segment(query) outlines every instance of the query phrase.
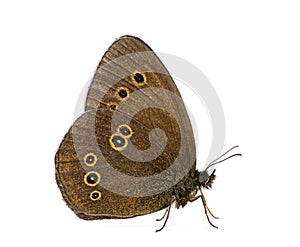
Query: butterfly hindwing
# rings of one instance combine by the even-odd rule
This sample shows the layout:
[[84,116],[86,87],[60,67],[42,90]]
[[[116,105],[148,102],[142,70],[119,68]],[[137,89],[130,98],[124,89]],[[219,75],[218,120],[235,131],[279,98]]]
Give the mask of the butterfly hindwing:
[[[121,186],[126,190],[130,189],[111,173],[105,169],[101,160],[102,156],[96,140],[103,136],[95,137],[94,125],[98,120],[94,111],[90,111],[85,113],[75,122],[66,135],[60,146],[55,158],[56,162],[56,179],[65,200],[72,210],[80,217],[86,219],[117,218],[126,218],[148,213],[159,210],[169,205],[171,196],[169,191],[157,195],[142,197],[130,197],[112,192],[116,189]],[[86,175],[94,172],[99,176],[100,182],[95,186],[86,179]],[[102,194],[99,199],[93,201],[92,194],[95,190]],[[103,180],[106,185],[112,181],[116,181],[110,185],[110,191],[101,186]],[[88,155],[94,158],[91,163],[87,158]],[[134,190],[133,186],[131,189]]]

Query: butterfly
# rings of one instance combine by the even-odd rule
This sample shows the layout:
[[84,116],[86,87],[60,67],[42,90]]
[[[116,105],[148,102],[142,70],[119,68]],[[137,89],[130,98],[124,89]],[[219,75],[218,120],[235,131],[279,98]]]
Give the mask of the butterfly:
[[165,218],[164,224],[158,231],[163,229],[169,217],[171,206],[175,203],[176,208],[183,207],[188,203],[201,199],[204,207],[205,214],[210,224],[215,227],[211,221],[209,215],[216,218],[209,209],[203,194],[203,189],[210,189],[215,178],[215,170],[210,174],[207,169],[222,161],[218,160],[233,149],[234,147],[207,166],[203,171],[196,170],[196,154],[194,137],[189,117],[179,91],[167,70],[152,49],[139,38],[131,36],[123,36],[115,41],[105,53],[97,68],[92,80],[86,97],[84,113],[74,122],[64,137],[55,156],[56,180],[59,188],[65,201],[78,217],[85,220],[110,219],[123,219],[147,214],[166,209],[165,213],[161,220]]

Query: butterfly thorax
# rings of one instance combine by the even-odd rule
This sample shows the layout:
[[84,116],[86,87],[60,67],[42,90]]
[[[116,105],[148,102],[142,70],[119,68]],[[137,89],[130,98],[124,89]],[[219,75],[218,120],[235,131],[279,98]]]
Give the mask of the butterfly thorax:
[[215,170],[213,173],[209,175],[205,170],[200,172],[196,170],[191,176],[189,176],[181,181],[175,186],[174,185],[173,193],[175,200],[176,204],[176,208],[183,207],[189,202],[192,202],[198,199],[197,192],[198,192],[200,188],[210,189],[211,188],[216,176],[214,174]]

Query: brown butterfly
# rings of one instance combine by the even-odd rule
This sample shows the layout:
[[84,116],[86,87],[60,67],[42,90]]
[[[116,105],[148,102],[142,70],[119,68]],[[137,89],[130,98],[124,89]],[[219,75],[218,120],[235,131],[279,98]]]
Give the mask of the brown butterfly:
[[128,218],[151,213],[167,208],[165,215],[166,220],[160,230],[165,226],[173,203],[179,208],[200,198],[203,203],[206,216],[210,224],[215,227],[210,221],[209,214],[215,218],[208,208],[202,190],[211,188],[213,182],[215,178],[215,170],[209,175],[208,168],[220,162],[217,158],[205,170],[200,172],[196,170],[196,160],[195,143],[192,129],[188,115],[180,94],[169,73],[151,48],[138,38],[130,36],[123,36],[112,44],[103,57],[97,69],[90,85],[85,104],[85,111],[74,123],[65,136],[55,156],[56,172],[56,181],[68,206],[73,210],[78,217],[87,220],[121,218]]

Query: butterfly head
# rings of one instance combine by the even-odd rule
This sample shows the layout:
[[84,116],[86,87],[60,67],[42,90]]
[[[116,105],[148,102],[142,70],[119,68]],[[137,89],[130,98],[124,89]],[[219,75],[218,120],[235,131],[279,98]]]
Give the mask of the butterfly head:
[[208,189],[210,189],[212,187],[213,181],[214,181],[216,177],[215,172],[217,170],[213,170],[213,172],[209,175],[210,174],[206,171],[208,170],[204,170],[200,172],[198,178],[199,185],[197,186],[202,187]]
[[[216,168],[215,170],[216,165],[225,161],[235,156],[240,156],[242,155],[238,153],[228,156],[230,157],[223,158],[224,156],[232,150],[238,147],[239,146],[235,146],[231,148],[211,162],[208,165],[203,171],[199,172],[198,179],[198,185],[200,189],[202,187],[208,189],[212,187],[212,184],[215,179],[216,175],[215,174]],[[214,170],[211,172],[212,168]]]

